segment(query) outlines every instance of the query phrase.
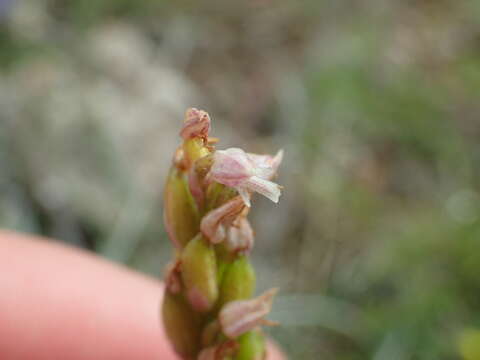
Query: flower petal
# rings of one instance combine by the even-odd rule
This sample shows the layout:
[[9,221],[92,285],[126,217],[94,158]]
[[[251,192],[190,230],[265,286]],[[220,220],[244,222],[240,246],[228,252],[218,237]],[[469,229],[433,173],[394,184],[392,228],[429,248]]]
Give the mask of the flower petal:
[[225,226],[230,225],[233,220],[243,211],[245,205],[241,197],[237,196],[219,207],[207,213],[202,219],[200,226],[200,230],[209,241],[214,244],[219,243],[224,240],[226,235]]
[[273,178],[277,171],[279,166],[282,162],[284,153],[283,149],[280,149],[275,156],[265,155],[260,155],[249,153],[247,155],[255,169],[256,175],[264,179],[269,180]]
[[255,174],[253,166],[249,160],[246,153],[242,149],[236,148],[232,148],[225,150],[219,150],[214,153],[214,162],[210,171],[210,176],[213,180],[230,187],[234,187],[236,186],[249,177]]
[[268,180],[263,179],[257,176],[254,176],[245,181],[244,187],[252,191],[257,192],[266,197],[275,203],[278,203],[279,198],[281,194],[280,187],[279,185],[275,183]]
[[237,187],[236,189],[239,194],[241,197],[244,203],[247,207],[251,207],[251,203],[250,200],[251,194],[245,189],[241,187]]
[[219,314],[219,320],[223,333],[229,338],[233,339],[251,330],[265,322],[265,316],[270,312],[274,296],[277,293],[278,289],[274,288],[267,291],[258,297],[250,300],[246,300],[234,301],[226,304],[221,310]]

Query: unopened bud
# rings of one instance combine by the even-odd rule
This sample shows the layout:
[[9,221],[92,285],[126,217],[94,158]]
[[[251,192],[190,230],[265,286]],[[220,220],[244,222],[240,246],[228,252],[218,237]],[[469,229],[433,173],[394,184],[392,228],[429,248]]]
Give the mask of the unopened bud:
[[219,314],[219,320],[223,333],[228,337],[233,339],[255,328],[260,325],[268,325],[273,324],[266,320],[265,316],[270,312],[273,299],[278,289],[270,289],[258,297],[250,300],[245,300],[235,301],[225,304]]
[[164,192],[164,221],[167,232],[171,240],[177,248],[182,248],[198,233],[199,223],[199,215],[194,200],[189,191],[187,181],[184,174],[173,166],[167,180]]
[[249,299],[253,294],[255,290],[255,284],[256,280],[254,271],[249,261],[245,256],[242,256],[226,266],[225,272],[223,276],[220,288],[220,297],[219,304],[222,305],[229,303],[236,300],[242,300]]
[[265,359],[266,354],[265,339],[263,334],[259,330],[255,329],[246,333],[242,335],[238,338],[239,347],[233,359],[234,360],[261,360]]
[[193,358],[199,350],[200,345],[199,341],[201,329],[201,324],[198,315],[189,306],[182,295],[176,295],[165,291],[162,307],[162,315],[166,333],[172,344],[175,351],[181,356],[185,358]]
[[196,161],[210,154],[210,148],[206,146],[203,139],[197,138],[191,138],[193,139],[188,139],[184,141],[182,148],[183,148],[184,163],[186,168],[190,170]]
[[192,240],[188,244],[183,251],[181,258],[181,270],[183,283],[185,287],[187,297],[192,307],[199,312],[205,312],[210,310],[214,305],[218,297],[218,289],[216,261],[215,253],[212,246],[205,240],[203,236],[199,234]]

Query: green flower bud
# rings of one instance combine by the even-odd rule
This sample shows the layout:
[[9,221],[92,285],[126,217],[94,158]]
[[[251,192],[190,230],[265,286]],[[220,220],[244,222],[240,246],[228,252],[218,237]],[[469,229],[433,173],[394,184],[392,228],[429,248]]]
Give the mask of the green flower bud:
[[180,295],[176,295],[172,294],[167,291],[164,296],[162,307],[162,313],[163,323],[165,327],[166,333],[172,344],[176,352],[183,357],[188,358],[194,357],[199,350],[199,340],[201,329],[201,324],[199,316],[189,306],[185,299]]
[[260,331],[256,330],[252,330],[242,335],[238,338],[239,347],[233,360],[260,360],[264,359],[266,349],[265,348],[265,340],[263,335]]
[[246,256],[242,256],[231,263],[227,265],[222,280],[220,288],[220,298],[219,305],[221,306],[231,301],[248,299],[252,296],[255,290],[255,286],[256,280],[254,271]]
[[202,158],[210,153],[210,151],[205,145],[205,141],[201,138],[192,138],[184,141],[182,148],[184,153],[184,160],[186,165],[188,169],[194,164],[196,160]]
[[211,310],[218,298],[218,292],[217,269],[215,253],[212,247],[200,233],[192,240],[188,244],[185,248],[181,256],[181,268],[182,278],[186,291],[187,297],[192,307],[199,312],[205,312]]
[[166,183],[164,194],[164,221],[167,232],[171,240],[177,248],[182,248],[198,233],[199,223],[199,215],[194,200],[190,193],[185,175],[177,169],[173,167],[171,170]]

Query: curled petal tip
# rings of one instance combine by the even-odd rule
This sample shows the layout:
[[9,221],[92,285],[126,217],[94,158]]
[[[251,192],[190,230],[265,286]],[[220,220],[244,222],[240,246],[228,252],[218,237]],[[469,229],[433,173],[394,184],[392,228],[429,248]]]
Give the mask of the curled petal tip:
[[284,155],[284,150],[282,149],[280,149],[277,153],[272,160],[272,167],[276,173],[280,164],[282,163]]
[[186,140],[192,138],[198,137],[200,138],[207,139],[210,128],[210,118],[207,112],[195,108],[191,108],[186,111],[184,125],[180,133],[181,137]]
[[266,197],[275,203],[278,203],[281,193],[281,189],[279,185],[271,181],[263,179],[257,176],[252,176],[254,177],[249,178],[246,183],[246,187],[253,191],[257,192]]

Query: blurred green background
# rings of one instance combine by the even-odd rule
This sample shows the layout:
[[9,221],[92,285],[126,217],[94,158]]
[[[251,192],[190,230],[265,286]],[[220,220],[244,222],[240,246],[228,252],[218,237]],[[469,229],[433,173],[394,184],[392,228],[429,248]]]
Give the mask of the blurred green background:
[[[252,216],[257,238],[252,258],[259,275],[259,291],[274,285],[282,289],[271,318],[282,322],[282,326],[268,330],[293,359],[462,359],[480,359],[473,349],[480,341],[480,277],[480,2],[475,0],[343,1],[290,1],[252,0],[241,2],[214,1],[96,0],[0,0],[0,227],[47,235],[92,251],[159,278],[172,251],[162,224],[162,188],[186,107],[193,106],[207,110],[213,119],[213,135],[222,138],[218,148],[239,146],[252,152],[273,153],[284,147],[286,156],[277,181],[286,188],[278,206],[256,196]],[[458,345],[467,330],[469,340]]]

